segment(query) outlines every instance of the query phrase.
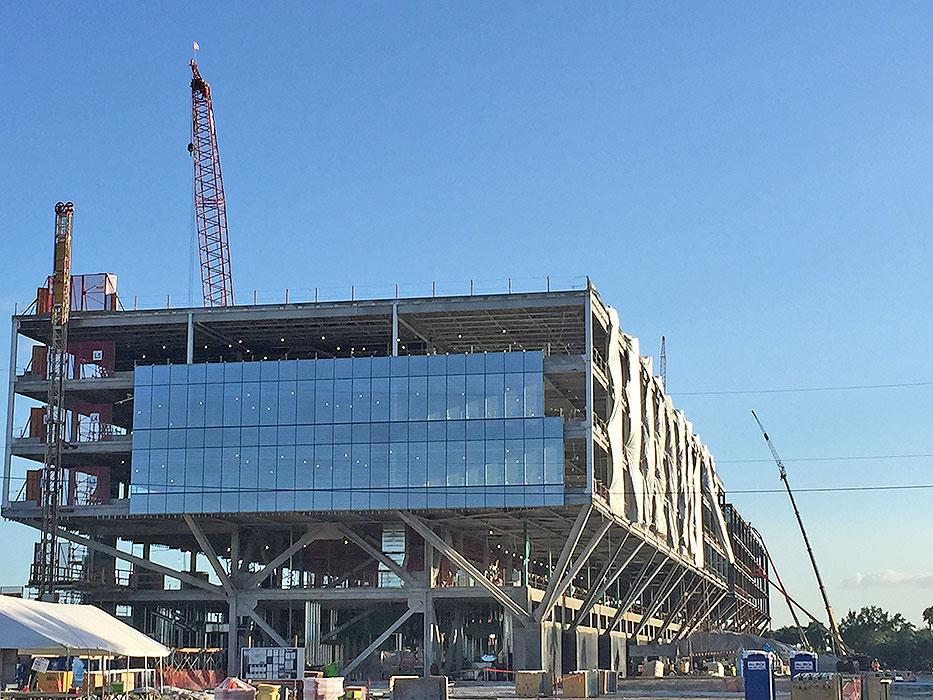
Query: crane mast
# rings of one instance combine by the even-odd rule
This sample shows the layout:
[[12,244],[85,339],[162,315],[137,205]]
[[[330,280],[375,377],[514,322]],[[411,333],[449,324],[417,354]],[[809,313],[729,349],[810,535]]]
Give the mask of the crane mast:
[[203,301],[205,307],[234,305],[234,299],[225,202],[220,160],[212,105],[210,85],[201,77],[196,61],[191,58],[190,65],[193,77],[191,82],[192,104],[192,137],[188,147],[194,163],[194,207],[198,239]]
[[55,207],[55,236],[51,302],[51,333],[49,347],[45,453],[41,492],[42,504],[42,527],[35,579],[40,600],[54,600],[57,570],[59,510],[62,487],[62,448],[65,441],[66,413],[64,398],[64,385],[68,368],[67,338],[68,322],[71,306],[71,256],[74,204],[58,202]]
[[833,646],[833,652],[837,657],[848,657],[848,652],[841,635],[811,545],[792,491],[788,480],[786,470],[768,434],[754,410],[751,412],[763,435],[766,443],[779,470],[779,474],[787,492],[809,556],[811,563],[826,610]]

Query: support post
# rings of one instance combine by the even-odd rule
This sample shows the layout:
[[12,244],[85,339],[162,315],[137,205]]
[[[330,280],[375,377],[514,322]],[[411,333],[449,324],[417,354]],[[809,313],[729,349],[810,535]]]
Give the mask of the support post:
[[[213,547],[201,528],[189,514],[185,513],[184,518],[202,551],[206,556],[225,591],[231,596],[234,594],[234,587],[228,575],[218,557]],[[192,565],[194,565],[195,557],[195,553],[192,553]]]
[[434,582],[435,570],[434,562],[435,556],[435,550],[433,545],[426,541],[424,551],[425,597],[424,601],[423,622],[423,677],[431,676],[431,669],[434,659],[434,602],[431,590]]
[[673,611],[669,614],[653,639],[650,643],[656,643],[660,641],[663,635],[676,617],[682,613],[687,606],[690,600],[703,583],[702,577],[696,576],[696,579],[688,589],[686,593]]
[[607,632],[613,631],[618,623],[644,591],[663,569],[666,562],[662,561],[653,571],[649,576],[648,572],[654,561],[658,552],[655,553],[643,568],[636,579],[634,579],[628,595],[624,602],[619,608],[607,626]]
[[418,611],[417,607],[409,607],[403,615],[394,622],[355,658],[348,664],[344,667],[343,672],[344,676],[348,676],[364,661],[384,643],[386,639],[400,627],[413,615]]
[[506,593],[487,578],[470,562],[442,539],[421,519],[406,511],[397,511],[402,520],[422,536],[426,543],[431,544],[453,563],[458,566],[481,586],[485,588],[504,608],[525,623],[531,619],[527,611],[506,595]]
[[[535,612],[536,619],[543,620],[550,612],[557,600],[564,594],[594,551],[598,547],[607,531],[612,527],[612,521],[606,520],[599,528],[562,577],[557,585],[553,590],[550,600],[543,600]],[[536,617],[540,614],[540,619]]]
[[557,563],[552,570],[547,588],[540,603],[534,612],[534,620],[540,623],[543,619],[543,612],[546,608],[549,612],[557,596],[556,589],[565,572],[571,557],[578,543],[593,508],[591,503],[580,510],[559,556]]
[[657,591],[657,595],[654,600],[645,611],[639,624],[631,636],[633,642],[637,637],[645,628],[648,624],[650,618],[654,616],[676,587],[683,579],[686,575],[688,569],[683,569],[675,579],[678,570],[673,568],[670,574]]
[[186,364],[193,364],[194,344],[194,329],[193,314],[189,312],[187,315],[187,332],[186,355]]
[[337,529],[348,539],[353,542],[365,552],[384,565],[410,587],[418,587],[417,582],[413,580],[410,574],[365,538],[355,532],[350,528],[345,526],[341,526]]
[[301,538],[293,543],[287,548],[268,563],[259,571],[249,576],[244,583],[244,588],[251,588],[257,586],[279,566],[292,556],[316,539],[317,539],[317,533],[309,529],[303,534]]
[[[397,302],[393,302],[392,309],[391,331],[392,335],[390,347],[391,351],[391,356],[395,357],[398,356],[399,334],[399,329],[398,306]],[[398,295],[398,291],[396,287],[396,298]]]
[[[572,624],[570,629],[575,629],[591,611],[609,588],[621,575],[638,553],[646,545],[645,541],[641,541],[623,562],[615,567],[614,561],[621,555],[622,548],[628,538],[628,534],[625,540],[619,545],[615,553],[597,578],[601,583],[588,595]],[[612,565],[616,568],[611,569]]]
[[239,626],[238,601],[234,598],[228,598],[228,616],[227,665],[227,677],[239,676],[241,672],[239,658]]

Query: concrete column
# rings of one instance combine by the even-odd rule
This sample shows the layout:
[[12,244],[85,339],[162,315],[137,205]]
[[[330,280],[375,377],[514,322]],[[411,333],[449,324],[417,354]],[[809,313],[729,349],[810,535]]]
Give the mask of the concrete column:
[[228,599],[228,622],[227,659],[227,676],[240,676],[239,662],[240,652],[238,614],[238,600],[234,597]]
[[433,594],[432,589],[437,570],[435,564],[435,550],[433,545],[426,541],[424,551],[424,574],[425,582],[423,624],[423,673],[425,677],[431,675],[431,667],[435,659],[435,630],[436,626]]

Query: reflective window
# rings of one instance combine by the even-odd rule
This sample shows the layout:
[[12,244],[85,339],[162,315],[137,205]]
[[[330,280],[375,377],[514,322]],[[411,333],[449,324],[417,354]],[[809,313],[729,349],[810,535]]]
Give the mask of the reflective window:
[[562,418],[543,416],[543,358],[540,352],[335,359],[140,367],[136,371],[131,499],[132,513],[309,511],[338,509],[443,508],[561,505],[563,501],[564,450]]

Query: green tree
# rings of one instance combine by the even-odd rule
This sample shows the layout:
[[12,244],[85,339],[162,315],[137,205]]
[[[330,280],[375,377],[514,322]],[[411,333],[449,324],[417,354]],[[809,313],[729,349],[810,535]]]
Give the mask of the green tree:
[[922,615],[923,619],[931,630],[933,630],[933,606],[930,606],[923,611]]
[[840,623],[840,630],[846,644],[851,650],[877,658],[890,668],[920,670],[925,670],[933,666],[933,652],[929,643],[933,636],[927,631],[920,631],[899,613],[891,614],[876,606],[866,606],[857,612],[850,610]]

